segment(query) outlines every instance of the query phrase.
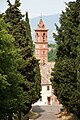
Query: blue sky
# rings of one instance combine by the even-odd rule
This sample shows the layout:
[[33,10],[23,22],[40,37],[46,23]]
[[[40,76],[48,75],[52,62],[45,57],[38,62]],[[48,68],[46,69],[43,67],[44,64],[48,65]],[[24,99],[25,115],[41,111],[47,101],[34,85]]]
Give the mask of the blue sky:
[[[66,4],[65,6],[65,2],[73,1],[75,0],[21,0],[20,3],[21,1],[21,5],[20,9],[22,13],[26,13],[24,12],[28,11],[29,17],[30,18],[37,17],[35,16],[40,16],[41,14],[44,15],[50,15],[58,13],[61,13],[62,10],[65,10]],[[0,0],[0,12],[4,12],[7,8],[7,2],[6,1],[8,0]],[[14,3],[15,0],[9,0],[13,3]]]

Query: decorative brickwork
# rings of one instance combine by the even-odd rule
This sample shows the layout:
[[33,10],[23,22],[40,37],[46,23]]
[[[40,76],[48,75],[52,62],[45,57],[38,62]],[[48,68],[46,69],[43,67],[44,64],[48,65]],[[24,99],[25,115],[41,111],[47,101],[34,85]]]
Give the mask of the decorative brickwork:
[[36,30],[35,31],[35,57],[40,60],[40,63],[44,63],[43,64],[48,62],[48,28],[47,30],[42,20],[42,18],[40,18],[40,20]]

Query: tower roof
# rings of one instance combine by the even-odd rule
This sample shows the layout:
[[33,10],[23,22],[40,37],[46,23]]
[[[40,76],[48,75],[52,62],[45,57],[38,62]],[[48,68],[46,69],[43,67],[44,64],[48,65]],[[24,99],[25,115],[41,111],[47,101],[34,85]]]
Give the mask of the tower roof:
[[46,29],[46,28],[43,22],[42,18],[40,18],[39,25],[38,23],[37,29]]

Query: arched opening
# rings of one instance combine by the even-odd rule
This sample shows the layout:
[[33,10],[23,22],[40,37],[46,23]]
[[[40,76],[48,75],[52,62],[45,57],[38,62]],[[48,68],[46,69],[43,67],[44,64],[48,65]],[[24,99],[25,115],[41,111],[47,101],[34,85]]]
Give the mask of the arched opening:
[[37,32],[36,34],[35,37],[36,35],[36,39],[38,42],[38,38],[39,36]]
[[45,33],[43,33],[43,42],[45,42]]
[[44,56],[45,52],[45,51],[43,51],[42,53]]

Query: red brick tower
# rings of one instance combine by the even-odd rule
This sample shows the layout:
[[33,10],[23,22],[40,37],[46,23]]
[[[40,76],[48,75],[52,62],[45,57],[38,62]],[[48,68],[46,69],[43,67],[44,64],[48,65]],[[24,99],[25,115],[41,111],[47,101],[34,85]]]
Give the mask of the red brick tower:
[[43,64],[48,62],[48,28],[47,30],[42,20],[42,19],[41,17],[38,25],[36,30],[35,28],[35,57],[38,59],[40,59],[40,63],[44,63]]

